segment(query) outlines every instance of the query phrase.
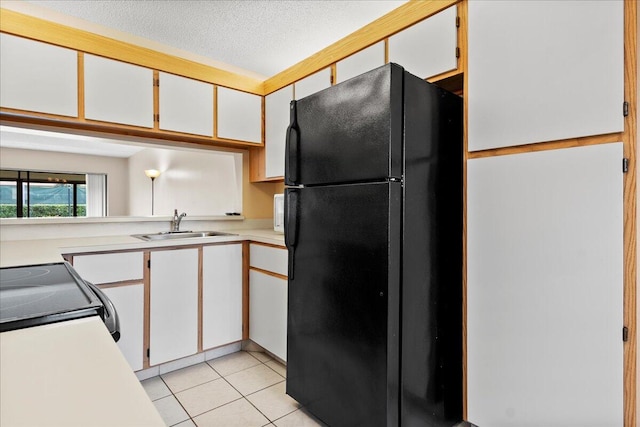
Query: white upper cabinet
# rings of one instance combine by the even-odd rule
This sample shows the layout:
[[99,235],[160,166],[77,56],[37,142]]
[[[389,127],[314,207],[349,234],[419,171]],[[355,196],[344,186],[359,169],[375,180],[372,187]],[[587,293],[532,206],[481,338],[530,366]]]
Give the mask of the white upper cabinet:
[[394,62],[404,67],[409,72],[421,78],[425,78],[456,69],[457,65],[456,49],[457,45],[457,29],[456,25],[457,9],[455,5],[394,35],[389,38],[389,62]]
[[600,1],[524,1],[518,2],[476,1],[468,3],[468,86],[465,90],[468,101],[468,146],[471,151],[623,131],[623,4],[622,0]]
[[85,108],[85,117],[89,119],[143,127],[153,128],[153,70],[97,56],[85,54],[84,58]]
[[218,87],[217,92],[217,136],[220,138],[238,140],[259,143],[262,141],[262,97],[255,95],[235,90],[222,87]]
[[293,98],[293,86],[291,85],[265,96],[265,142],[266,158],[265,173],[267,178],[278,177],[284,175],[284,166],[286,133],[290,118],[290,103]]
[[74,117],[78,115],[78,77],[77,52],[63,48],[2,33],[0,37],[0,106],[9,108]]
[[336,83],[342,82],[356,76],[381,66],[385,64],[385,50],[384,41],[382,41],[350,56],[336,63]]
[[195,80],[171,74],[159,72],[159,101],[160,129],[213,137],[213,85]]
[[300,99],[331,86],[331,71],[329,67],[298,81],[294,83],[295,91],[295,100]]

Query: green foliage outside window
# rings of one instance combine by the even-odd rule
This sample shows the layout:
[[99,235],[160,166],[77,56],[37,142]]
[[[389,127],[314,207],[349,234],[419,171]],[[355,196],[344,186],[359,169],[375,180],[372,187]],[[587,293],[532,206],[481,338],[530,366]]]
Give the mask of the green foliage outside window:
[[[66,217],[73,216],[72,209],[73,207],[66,204],[42,204],[40,205],[33,205],[31,208],[31,215],[27,215],[27,209],[23,207],[23,217]],[[0,218],[15,218],[17,217],[15,204],[0,204]],[[86,205],[77,205],[77,216],[86,216]]]

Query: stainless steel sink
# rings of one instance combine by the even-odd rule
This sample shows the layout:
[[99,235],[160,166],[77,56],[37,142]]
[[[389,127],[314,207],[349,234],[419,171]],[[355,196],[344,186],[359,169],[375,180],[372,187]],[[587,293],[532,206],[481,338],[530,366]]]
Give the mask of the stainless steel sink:
[[146,241],[164,240],[205,237],[224,236],[235,236],[238,234],[215,231],[193,232],[195,231],[180,231],[178,232],[164,232],[148,234],[142,234],[134,235],[132,236]]

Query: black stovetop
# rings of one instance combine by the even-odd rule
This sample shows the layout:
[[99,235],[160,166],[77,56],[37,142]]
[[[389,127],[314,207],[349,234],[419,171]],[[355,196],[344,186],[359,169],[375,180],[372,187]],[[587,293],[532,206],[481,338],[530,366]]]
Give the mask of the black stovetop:
[[102,316],[104,308],[101,302],[69,264],[65,262],[58,263],[2,268],[0,270],[0,331],[5,331],[94,315]]

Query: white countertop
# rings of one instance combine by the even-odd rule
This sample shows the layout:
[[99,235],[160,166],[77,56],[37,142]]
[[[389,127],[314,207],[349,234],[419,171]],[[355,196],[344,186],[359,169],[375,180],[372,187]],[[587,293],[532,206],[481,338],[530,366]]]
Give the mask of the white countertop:
[[251,241],[284,246],[284,235],[269,229],[243,229],[239,230],[223,230],[226,232],[239,234],[235,236],[221,236],[167,240],[163,241],[144,241],[129,235],[119,236],[105,236],[55,239],[0,241],[0,267],[16,266],[58,262],[63,261],[61,254],[69,254],[89,252],[146,249],[171,246],[192,245],[250,240]]
[[104,427],[123,426],[141,427],[165,425],[160,416],[113,340],[98,316],[0,333],[0,426],[63,426]]

